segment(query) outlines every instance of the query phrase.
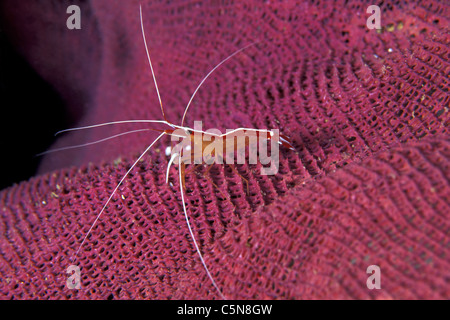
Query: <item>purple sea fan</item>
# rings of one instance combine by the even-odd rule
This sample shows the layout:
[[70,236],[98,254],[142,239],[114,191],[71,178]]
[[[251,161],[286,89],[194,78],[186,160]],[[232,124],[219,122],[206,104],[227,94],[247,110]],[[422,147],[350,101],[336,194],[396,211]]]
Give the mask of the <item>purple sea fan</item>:
[[[205,128],[277,128],[292,139],[296,151],[280,150],[280,170],[276,176],[262,176],[254,165],[237,166],[238,172],[250,182],[248,195],[242,178],[227,166],[214,165],[206,177],[193,173],[186,175],[186,202],[194,233],[211,274],[227,298],[248,299],[386,298],[449,298],[449,211],[450,143],[448,139],[449,5],[444,1],[384,1],[381,7],[382,30],[371,30],[366,27],[368,2],[354,1],[259,2],[199,3],[142,1],[145,28],[163,102],[169,120],[178,124],[190,95],[207,72],[230,53],[252,42],[259,43],[230,60],[208,79],[197,95],[187,117],[188,126],[201,119]],[[201,264],[184,220],[179,189],[165,182],[166,157],[163,151],[169,142],[163,140],[126,179],[78,255],[76,263],[81,269],[81,290],[68,289],[66,282],[70,260],[105,201],[134,160],[156,136],[142,133],[126,136],[98,145],[46,156],[37,176],[0,192],[0,294],[3,298],[178,299],[213,299],[219,297]],[[91,0],[78,2],[82,13],[82,30],[67,30],[66,3],[6,1],[0,4],[4,29],[17,49],[44,79],[57,89],[81,125],[128,119],[162,119],[140,32],[139,2]],[[117,127],[70,133],[57,140],[55,148],[94,140],[136,127]],[[369,290],[366,285],[369,265],[379,265],[382,275],[382,290]]]

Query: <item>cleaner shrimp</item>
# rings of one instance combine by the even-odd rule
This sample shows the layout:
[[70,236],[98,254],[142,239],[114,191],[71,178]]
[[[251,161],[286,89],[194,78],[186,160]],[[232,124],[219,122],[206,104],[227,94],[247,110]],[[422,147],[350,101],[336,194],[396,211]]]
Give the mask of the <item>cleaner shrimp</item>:
[[[211,273],[201,252],[190,223],[185,202],[185,169],[187,164],[202,164],[211,165],[215,159],[223,160],[231,154],[235,154],[251,147],[256,141],[244,137],[249,133],[260,141],[270,141],[275,144],[279,144],[288,149],[294,150],[292,143],[288,137],[273,130],[245,128],[234,129],[224,134],[210,132],[184,126],[185,118],[195,95],[206,80],[217,68],[236,55],[254,44],[250,44],[236,51],[217,64],[201,81],[193,93],[186,107],[182,118],[181,125],[174,124],[167,120],[164,110],[146,39],[143,21],[142,7],[140,4],[140,21],[142,36],[161,111],[164,120],[123,120],[67,129],[57,132],[57,134],[65,132],[95,128],[105,126],[129,123],[146,123],[167,125],[171,128],[165,130],[153,129],[142,129],[125,132],[93,142],[50,150],[40,154],[82,147],[98,143],[128,134],[150,130],[160,132],[158,136],[135,161],[117,184],[90,227],[72,258],[73,263],[90,234],[121,185],[126,178],[148,151],[165,135],[170,136],[175,139],[183,141],[173,148],[168,147],[166,154],[171,154],[166,173],[166,183],[168,183],[171,164],[178,164],[178,178],[184,217],[195,248],[205,271],[213,286],[222,299],[226,299]],[[230,149],[230,145],[215,144],[222,139],[233,142]],[[248,181],[238,173],[231,163],[231,168],[246,182],[248,191]],[[211,156],[207,161],[203,155],[208,149]],[[243,140],[238,138],[236,144],[234,139],[236,135],[244,136]]]

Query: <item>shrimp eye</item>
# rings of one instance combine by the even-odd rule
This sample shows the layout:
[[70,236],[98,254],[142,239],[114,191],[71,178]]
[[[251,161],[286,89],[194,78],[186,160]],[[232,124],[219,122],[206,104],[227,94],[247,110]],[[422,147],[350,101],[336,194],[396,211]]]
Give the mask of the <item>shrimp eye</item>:
[[192,131],[188,129],[185,129],[185,132],[189,135],[193,134],[192,133]]

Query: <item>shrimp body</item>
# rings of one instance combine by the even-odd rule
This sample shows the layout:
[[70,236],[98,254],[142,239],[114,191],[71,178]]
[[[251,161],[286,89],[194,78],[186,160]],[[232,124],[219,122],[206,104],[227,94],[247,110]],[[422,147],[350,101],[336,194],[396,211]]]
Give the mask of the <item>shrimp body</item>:
[[[223,164],[226,159],[228,164],[234,164],[235,155],[244,154],[246,149],[251,149],[256,150],[259,143],[267,143],[273,139],[275,135],[273,131],[262,129],[239,129],[223,134],[216,134],[200,131],[193,132],[192,130],[166,130],[167,133],[173,137],[182,138],[182,142],[172,149],[172,158],[168,165],[166,180],[167,181],[170,168],[176,157],[180,156],[183,189],[185,189],[185,166],[190,164],[199,165],[211,165],[215,163]],[[283,134],[279,134],[277,142],[284,147],[289,149],[294,150],[291,140]],[[181,131],[176,134],[175,131]]]

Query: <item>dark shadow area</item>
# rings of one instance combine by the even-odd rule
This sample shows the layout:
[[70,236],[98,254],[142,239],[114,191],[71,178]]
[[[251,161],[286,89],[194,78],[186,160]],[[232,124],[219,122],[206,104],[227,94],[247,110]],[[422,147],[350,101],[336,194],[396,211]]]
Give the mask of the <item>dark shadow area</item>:
[[1,170],[0,189],[29,178],[34,175],[41,159],[35,155],[47,149],[55,139],[54,134],[58,130],[67,126],[67,118],[63,101],[50,85],[44,81],[12,47],[2,31],[0,29],[0,108],[1,112],[0,135],[0,166]]

